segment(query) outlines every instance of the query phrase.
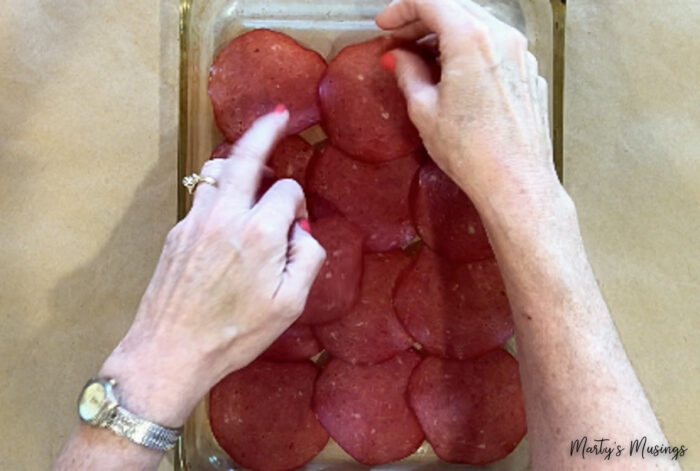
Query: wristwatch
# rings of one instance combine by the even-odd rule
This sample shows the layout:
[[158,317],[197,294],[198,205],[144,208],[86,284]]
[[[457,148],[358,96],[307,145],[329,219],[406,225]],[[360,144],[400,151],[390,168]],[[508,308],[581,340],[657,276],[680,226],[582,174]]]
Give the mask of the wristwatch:
[[162,426],[137,416],[120,406],[115,393],[116,380],[108,378],[93,378],[87,382],[80,395],[78,402],[78,415],[83,422],[92,426],[105,428],[120,436],[124,437],[135,443],[154,450],[166,451],[174,447],[181,433],[181,429],[175,429]]

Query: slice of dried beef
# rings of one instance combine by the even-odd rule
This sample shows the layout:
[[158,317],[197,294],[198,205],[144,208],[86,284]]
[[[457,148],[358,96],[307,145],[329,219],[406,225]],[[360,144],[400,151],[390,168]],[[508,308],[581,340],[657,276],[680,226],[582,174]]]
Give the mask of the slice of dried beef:
[[322,126],[332,143],[357,159],[372,162],[386,161],[403,156],[417,150],[421,144],[419,134],[408,117],[406,101],[393,74],[381,66],[379,57],[399,44],[389,38],[382,37],[345,47],[330,63],[320,84],[319,91],[322,114]]
[[413,259],[402,251],[393,251],[384,253],[368,254],[364,256],[364,266],[359,299],[351,311],[337,321],[315,327],[314,331],[318,339],[329,354],[353,364],[373,364],[381,362],[411,347],[414,342],[397,319],[392,300],[394,287],[399,274],[407,268]]
[[291,112],[286,134],[295,134],[319,122],[318,86],[326,67],[324,59],[314,51],[305,48],[287,35],[264,29],[257,29],[234,38],[217,55],[210,69],[208,91],[217,125],[227,140],[234,142],[248,129],[255,119],[274,110],[277,105],[282,104]]
[[328,434],[317,420],[311,406],[314,383],[317,373],[316,367],[311,362],[298,362],[280,363],[258,360],[248,366],[229,375],[216,385],[210,392],[209,417],[212,431],[218,443],[240,466],[254,470],[283,471],[299,468],[316,456],[328,442]]
[[275,361],[297,361],[309,359],[319,353],[322,349],[310,326],[294,323],[286,330],[261,354],[260,358]]
[[412,180],[418,168],[421,154],[413,154],[387,162],[377,164],[355,161],[333,145],[325,145],[314,158],[309,167],[307,177],[307,189],[312,198],[319,197],[325,204],[321,206],[324,210],[330,207],[336,209],[359,228],[365,234],[365,249],[370,252],[382,252],[404,247],[415,238],[416,233],[411,220],[410,209],[410,196]]
[[298,322],[302,324],[321,324],[333,321],[347,314],[353,307],[358,297],[362,268],[362,246],[363,236],[355,226],[342,217],[331,217],[318,220],[311,223],[311,230],[313,235],[326,251],[326,258],[312,286],[303,312]]
[[450,259],[457,261],[474,261],[493,257],[493,253],[484,227],[478,212],[466,194],[433,162],[427,162],[420,167],[412,191],[412,213],[415,226],[420,237],[429,247]]
[[350,364],[338,359],[332,359],[320,374],[315,386],[313,406],[319,420],[337,443],[356,460],[365,465],[378,465],[398,460],[413,453],[423,441],[424,435],[406,399],[406,391],[409,377],[413,369],[420,361],[419,355],[412,351],[406,351],[384,362],[370,366],[359,366]]
[[503,458],[513,451],[526,432],[526,422],[517,361],[503,349],[497,349],[475,359],[463,361],[428,357],[413,371],[408,388],[408,395],[411,407],[415,412],[428,441],[441,459],[448,462],[481,465],[493,462]]
[[398,318],[411,336],[432,354],[449,358],[463,359],[478,356],[501,345],[514,333],[509,304],[498,266],[494,259],[467,263],[456,263],[446,259],[424,246],[420,251],[417,262],[400,277],[394,296],[394,304]]

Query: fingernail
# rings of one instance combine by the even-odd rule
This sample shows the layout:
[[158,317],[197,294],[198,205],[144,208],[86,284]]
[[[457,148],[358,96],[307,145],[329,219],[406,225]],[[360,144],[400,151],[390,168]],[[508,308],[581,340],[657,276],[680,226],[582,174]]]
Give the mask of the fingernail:
[[299,219],[298,223],[301,229],[310,234],[311,234],[311,228],[308,219],[304,218],[300,219]]
[[280,114],[281,114],[288,110],[287,109],[285,105],[281,104],[279,104],[274,108],[274,112]]
[[392,73],[394,73],[396,66],[396,58],[394,54],[390,51],[381,56],[380,61],[383,68]]

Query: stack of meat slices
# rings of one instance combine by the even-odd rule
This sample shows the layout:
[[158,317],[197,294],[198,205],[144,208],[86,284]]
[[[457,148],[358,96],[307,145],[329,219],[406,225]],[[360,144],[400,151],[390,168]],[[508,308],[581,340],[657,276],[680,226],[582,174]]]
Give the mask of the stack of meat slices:
[[[211,158],[228,158],[232,144],[255,119],[282,103],[291,111],[287,137],[280,142],[268,161],[269,177],[261,192],[276,179],[293,178],[304,188],[312,220],[311,231],[327,251],[327,258],[315,282],[301,317],[251,365],[226,377],[210,393],[210,421],[215,438],[238,464],[254,470],[288,470],[302,467],[322,450],[330,435],[352,458],[365,465],[382,465],[411,455],[426,438],[441,459],[451,463],[486,464],[508,456],[526,432],[517,361],[500,346],[513,334],[511,315],[503,283],[480,217],[468,197],[427,157],[417,132],[409,120],[405,102],[393,76],[380,66],[380,56],[398,44],[384,37],[346,47],[330,63],[284,34],[256,29],[232,40],[217,56],[211,68],[209,90],[216,121],[225,139],[214,151]],[[318,123],[329,138],[313,147],[295,134]]]

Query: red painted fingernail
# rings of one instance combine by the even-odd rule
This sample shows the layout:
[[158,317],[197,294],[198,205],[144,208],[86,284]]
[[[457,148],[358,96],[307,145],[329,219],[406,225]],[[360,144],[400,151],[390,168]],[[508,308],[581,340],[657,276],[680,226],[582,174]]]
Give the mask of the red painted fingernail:
[[394,73],[396,66],[396,57],[391,51],[386,53],[381,56],[380,61],[381,65],[387,70],[392,73]]
[[299,219],[298,223],[301,229],[310,234],[311,234],[311,228],[308,219],[304,218],[300,219]]
[[283,113],[287,110],[286,106],[282,104],[278,104],[274,109],[274,112],[279,114]]

